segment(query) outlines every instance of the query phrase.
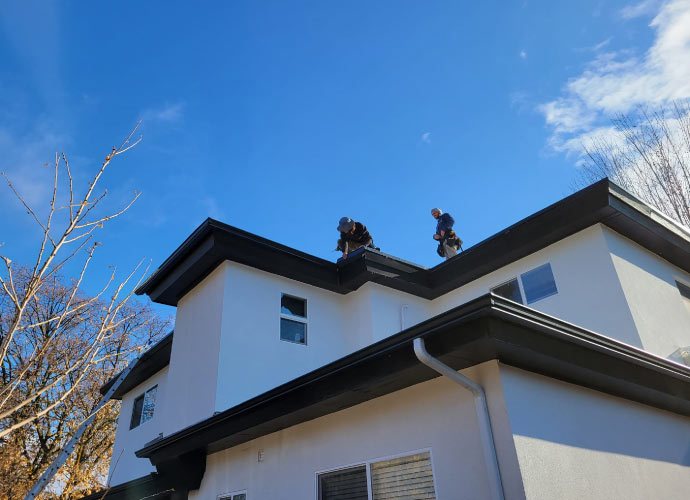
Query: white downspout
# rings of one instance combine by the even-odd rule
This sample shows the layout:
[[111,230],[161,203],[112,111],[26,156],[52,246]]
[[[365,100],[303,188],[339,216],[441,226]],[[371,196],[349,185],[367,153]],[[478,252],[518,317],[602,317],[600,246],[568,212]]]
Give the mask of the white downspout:
[[496,450],[491,427],[485,393],[482,387],[430,355],[425,348],[424,340],[420,338],[414,338],[414,350],[419,361],[473,393],[485,463],[489,477],[489,483],[492,500],[504,500],[504,493],[497,458]]

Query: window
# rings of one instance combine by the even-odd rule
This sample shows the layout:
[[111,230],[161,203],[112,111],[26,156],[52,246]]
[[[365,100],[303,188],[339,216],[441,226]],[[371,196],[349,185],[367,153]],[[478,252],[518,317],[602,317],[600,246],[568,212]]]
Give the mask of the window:
[[223,495],[218,497],[218,500],[246,500],[247,498],[247,492],[248,491],[244,490],[243,491],[231,492],[233,493],[225,494]]
[[302,344],[306,344],[307,336],[307,303],[306,299],[299,298],[284,294],[281,297],[280,322],[280,339],[286,341]]
[[515,278],[507,282],[492,289],[491,288],[491,292],[495,294],[518,303],[523,304],[522,296],[520,290],[517,278]]
[[428,451],[396,458],[371,462],[318,475],[318,500],[378,500],[387,499],[391,500],[400,499],[435,499],[435,492],[430,453]]
[[137,397],[134,401],[130,425],[130,430],[149,420],[153,417],[157,390],[157,385]]
[[[492,293],[521,304],[529,304],[558,293],[556,285],[550,264],[548,263],[520,275],[520,279],[514,278],[502,284],[490,289]],[[690,294],[690,287],[688,291]]]
[[532,303],[549,296],[556,294],[557,290],[550,264],[548,263],[537,268],[527,272],[521,275],[521,279],[527,303],[528,304]]

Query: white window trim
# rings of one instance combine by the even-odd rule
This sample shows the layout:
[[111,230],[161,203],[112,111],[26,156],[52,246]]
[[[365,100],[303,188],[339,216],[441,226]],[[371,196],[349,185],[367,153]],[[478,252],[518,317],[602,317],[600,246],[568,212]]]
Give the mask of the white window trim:
[[[535,303],[560,294],[561,292],[559,288],[554,270],[554,267],[551,261],[547,261],[535,266],[523,266],[523,270],[517,273],[514,277],[504,280],[498,284],[489,287],[489,292],[493,293],[493,290],[510,282],[516,280],[518,284],[518,287],[523,305],[528,306]],[[554,281],[556,287],[556,291],[531,302],[528,302],[522,277],[525,274],[540,268],[548,264],[551,268],[551,271]]]
[[[308,306],[308,298],[301,297],[288,293],[281,292],[279,306],[279,310],[280,312],[278,322],[278,326],[279,340],[293,344],[307,346],[309,339],[309,334],[308,317],[309,313]],[[301,323],[305,325],[305,341],[304,343],[293,341],[280,337],[280,319],[285,319]],[[288,314],[282,312],[282,297],[285,296],[304,301],[305,307],[305,317]]]
[[373,458],[333,468],[315,471],[314,480],[314,496],[315,500],[319,500],[319,476],[321,475],[351,468],[365,466],[366,471],[368,500],[372,500],[371,468],[371,464],[375,463],[428,452],[430,459],[434,489],[437,498],[439,497],[436,479],[434,457],[433,452],[431,448],[418,449],[420,450],[409,451],[381,457]]
[[523,305],[527,304],[526,299],[520,277],[519,274],[502,282],[494,286],[490,287],[489,291],[493,294],[493,290],[502,286],[514,280],[517,282],[519,291]]
[[[146,394],[150,391],[158,388],[159,384],[156,384],[151,387],[135,397],[132,401],[131,409],[129,413],[130,417],[130,426],[128,430],[132,431],[153,420],[156,414],[155,409],[157,405],[158,393],[156,395],[156,400],[154,403],[154,410],[153,414],[150,419],[143,421],[142,422],[144,406],[146,399]],[[139,423],[135,426],[131,428],[131,421],[132,415],[134,411],[134,407],[136,400],[140,398],[143,398],[142,405],[142,412],[139,418]]]
[[231,500],[234,495],[245,494],[248,500],[249,497],[248,492],[248,490],[244,489],[242,490],[236,490],[231,492],[219,494],[216,498],[218,499],[216,500]]

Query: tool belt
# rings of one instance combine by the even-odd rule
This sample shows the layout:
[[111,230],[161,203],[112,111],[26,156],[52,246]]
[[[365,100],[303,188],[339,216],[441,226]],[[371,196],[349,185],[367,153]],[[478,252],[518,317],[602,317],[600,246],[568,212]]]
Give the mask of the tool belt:
[[449,246],[454,247],[458,250],[462,245],[462,241],[456,234],[454,230],[451,230],[446,232],[445,236],[444,236],[439,240],[439,244],[437,248],[437,254],[442,257],[445,257],[444,243]]

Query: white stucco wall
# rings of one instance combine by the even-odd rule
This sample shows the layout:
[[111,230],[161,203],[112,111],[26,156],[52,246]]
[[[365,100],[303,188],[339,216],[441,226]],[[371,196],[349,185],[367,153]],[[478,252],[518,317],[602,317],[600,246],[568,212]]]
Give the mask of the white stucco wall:
[[[447,500],[463,499],[472,500],[487,498],[488,490],[487,475],[482,457],[473,399],[470,393],[444,378],[438,378],[368,402],[277,432],[207,457],[206,472],[199,490],[190,492],[189,500],[212,500],[227,492],[246,489],[250,499],[316,499],[316,472],[422,450],[431,450],[437,498]],[[496,435],[507,500],[521,500],[525,498],[517,466],[517,460],[501,391],[496,362],[489,362],[462,372],[487,386],[489,404]],[[263,461],[258,461],[259,450],[263,450]]]
[[[121,403],[109,474],[111,486],[141,477],[156,470],[147,459],[139,459],[133,453],[158,436],[163,430],[163,424],[167,416],[163,409],[166,405],[168,367],[165,367],[151,377],[123,395]],[[133,429],[129,429],[132,413],[132,407],[135,399],[157,385],[156,401],[152,418]]]
[[166,398],[166,417],[163,427],[166,435],[211,416],[215,410],[216,388],[218,373],[221,322],[223,318],[223,300],[225,289],[225,277],[228,271],[228,263],[219,266],[208,276],[180,300],[177,307],[173,341],[169,369],[168,382],[175,392],[175,397]]
[[[400,331],[400,305],[410,304],[407,315],[419,321],[425,316],[419,312],[424,300],[369,283],[360,290],[345,296],[235,263],[226,262],[222,328],[219,358],[219,373],[215,405],[216,412],[224,410],[357,350],[383,337]],[[307,344],[303,345],[280,340],[280,302],[282,293],[307,299]]]
[[545,313],[638,347],[642,344],[611,258],[602,225],[595,225],[568,237],[446,294],[433,301],[432,314],[436,315],[487,293],[492,288],[546,263],[550,262],[558,293],[530,304],[527,306]]
[[526,493],[528,500],[647,500],[651,499],[686,500],[690,489],[690,418],[667,412],[584,388],[502,365],[501,376],[505,398]]
[[659,356],[667,357],[679,348],[690,346],[690,315],[683,299],[674,281],[679,280],[685,283],[690,283],[690,275],[630,240],[608,229],[604,229],[605,238],[626,299],[631,310],[644,349]]

